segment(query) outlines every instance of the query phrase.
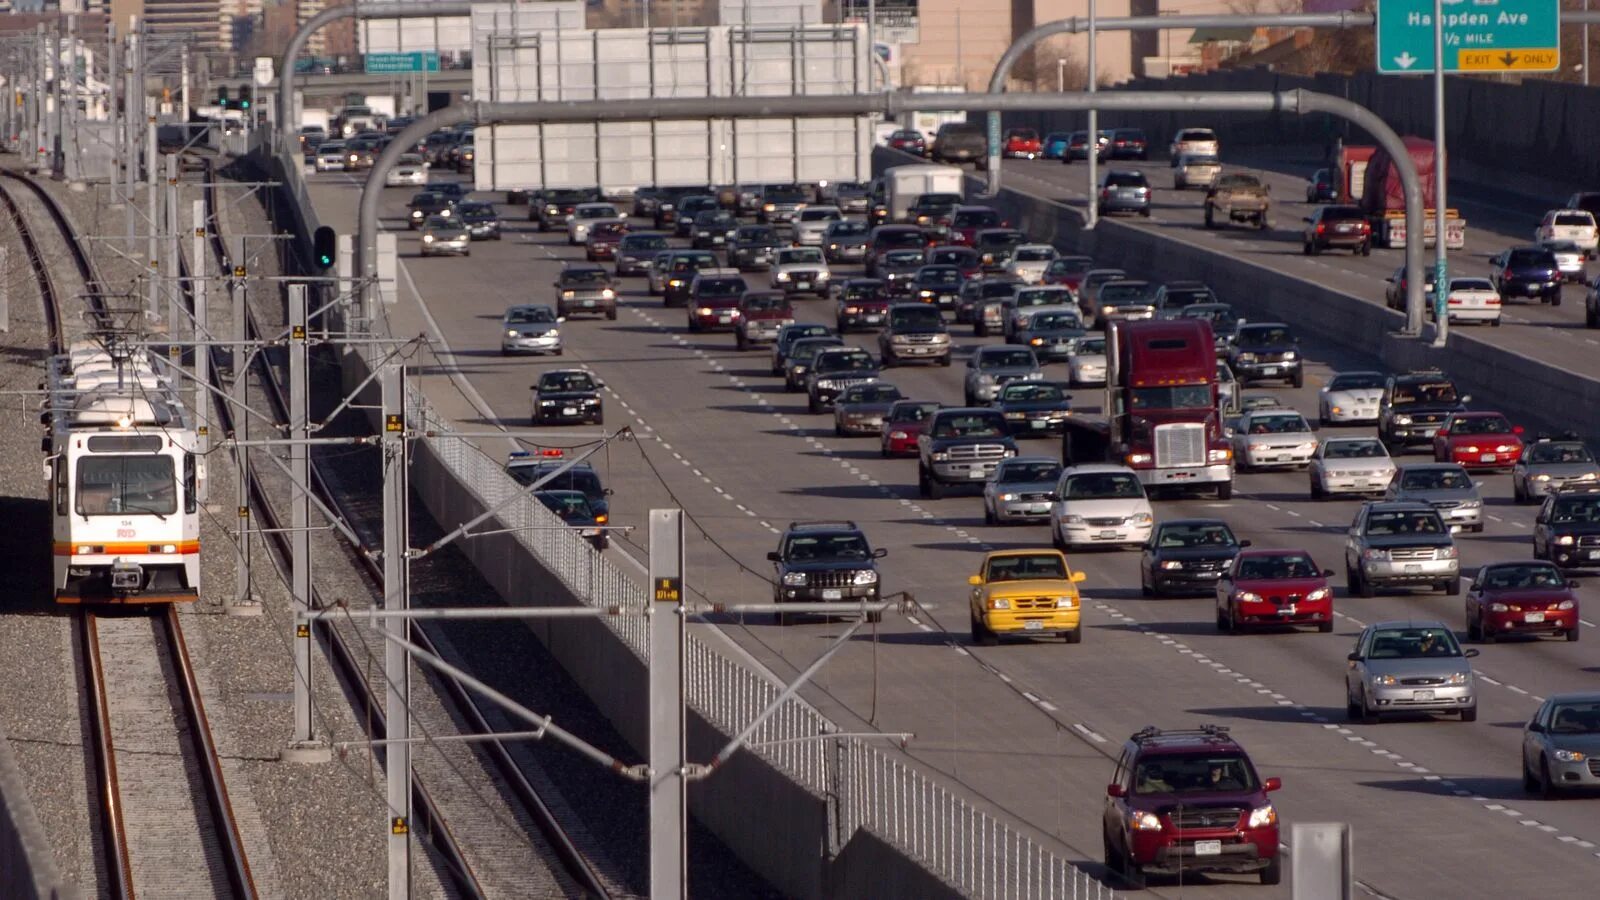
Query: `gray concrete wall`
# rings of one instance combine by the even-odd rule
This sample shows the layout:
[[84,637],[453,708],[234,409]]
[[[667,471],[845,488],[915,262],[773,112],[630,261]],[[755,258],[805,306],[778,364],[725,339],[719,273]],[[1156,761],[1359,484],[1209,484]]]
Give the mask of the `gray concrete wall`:
[[0,731],[0,897],[22,900],[74,900],[80,895],[75,887],[64,883],[57,869],[50,843],[39,820],[7,738]]
[[828,892],[829,898],[869,898],[873,900],[942,900],[963,897],[960,892],[918,865],[893,845],[866,829],[860,829],[851,838],[837,858],[832,868]]

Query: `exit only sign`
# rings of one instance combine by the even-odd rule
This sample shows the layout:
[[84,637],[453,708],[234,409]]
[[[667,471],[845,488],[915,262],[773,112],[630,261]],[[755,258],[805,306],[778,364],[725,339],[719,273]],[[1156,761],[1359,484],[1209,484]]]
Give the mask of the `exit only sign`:
[[[1559,66],[1559,0],[1443,0],[1444,71],[1449,72],[1555,71]],[[1377,10],[1376,59],[1378,71],[1387,74],[1416,74],[1434,71],[1434,0],[1379,0]]]

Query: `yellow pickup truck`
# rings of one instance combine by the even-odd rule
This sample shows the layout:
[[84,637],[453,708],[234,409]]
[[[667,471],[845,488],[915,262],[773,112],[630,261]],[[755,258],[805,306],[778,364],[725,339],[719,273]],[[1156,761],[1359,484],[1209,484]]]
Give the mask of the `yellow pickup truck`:
[[1071,570],[1063,553],[1050,549],[996,551],[986,554],[978,574],[969,577],[970,593],[971,636],[974,642],[987,646],[995,645],[1001,636],[1026,636],[1062,635],[1067,643],[1075,644],[1081,641],[1081,600],[1077,585],[1084,580],[1084,573]]

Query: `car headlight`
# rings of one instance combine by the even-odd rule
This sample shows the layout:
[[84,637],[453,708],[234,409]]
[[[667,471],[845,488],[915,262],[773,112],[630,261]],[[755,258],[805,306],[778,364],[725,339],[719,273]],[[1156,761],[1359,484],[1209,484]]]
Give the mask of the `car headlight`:
[[1165,570],[1177,570],[1182,569],[1183,565],[1181,561],[1174,560],[1162,561],[1161,568]]
[[910,438],[908,433],[901,430],[895,430],[890,432],[889,436],[891,440],[905,440]]
[[433,235],[429,234],[422,237],[422,241],[425,243],[432,243],[435,239]]
[[1026,414],[1024,412],[1016,411],[1009,411],[1004,413],[1004,418],[1011,420],[1022,420],[1026,418]]
[[1579,762],[1588,758],[1584,753],[1574,750],[1558,749],[1553,752],[1554,757],[1558,760],[1564,762]]
[[1571,600],[1564,600],[1558,604],[1557,609],[1562,610],[1570,610],[1576,607],[1575,601]]
[[853,580],[854,585],[859,586],[872,585],[878,583],[879,578],[878,573],[874,570],[862,570],[855,573]]
[[1269,804],[1262,807],[1253,809],[1247,823],[1248,828],[1260,828],[1275,824],[1277,820],[1275,808]]
[[668,286],[676,288],[678,287],[682,287],[684,283],[681,279],[672,279],[668,281]]
[[931,455],[932,460],[936,462],[948,461],[949,457],[949,453],[946,451],[933,451]]
[[1597,473],[1593,472],[1585,472],[1576,479],[1582,481],[1592,481],[1597,479]]
[[925,289],[917,291],[920,298],[927,299],[935,297],[935,292]]
[[1044,339],[1039,337],[1035,337],[1030,339],[1029,344],[1032,346],[1040,346],[1044,344]]
[[1466,500],[1461,503],[1459,507],[1466,509],[1477,509],[1482,507],[1482,500]]
[[786,586],[804,586],[807,582],[807,577],[806,573],[800,572],[785,573],[782,577],[782,583]]
[[1242,363],[1254,362],[1256,359],[1256,355],[1252,353],[1241,353],[1237,355],[1237,360]]
[[1458,557],[1460,551],[1452,544],[1451,546],[1443,547],[1438,549],[1439,557],[1443,559],[1453,559]]
[[1235,598],[1242,603],[1257,603],[1262,602],[1262,598],[1257,593],[1246,591],[1240,591],[1235,593]]
[[1013,493],[1002,493],[996,498],[1002,502],[1010,502],[1018,500],[1020,495]]
[[1232,453],[1231,449],[1227,448],[1221,449],[1213,449],[1209,451],[1208,457],[1210,462],[1225,462],[1231,459]]
[[1070,609],[1074,608],[1075,604],[1074,598],[1065,596],[1055,598],[1057,609]]
[[1326,588],[1319,588],[1307,594],[1305,598],[1306,602],[1313,602],[1320,601],[1329,597],[1331,592]]
[[1296,447],[1297,450],[1304,451],[1315,451],[1317,447],[1317,441],[1313,440],[1307,442],[1303,442]]
[[1285,351],[1282,355],[1282,359],[1285,361],[1294,361],[1297,357],[1296,351]]
[[1517,449],[1517,445],[1506,444],[1502,444],[1495,447],[1496,452],[1503,453],[1507,453]]
[[1470,677],[1468,673],[1464,672],[1455,672],[1446,677],[1445,683],[1452,685],[1463,685],[1468,683]]
[[1129,826],[1132,831],[1160,831],[1162,827],[1160,820],[1154,813],[1143,811],[1131,811],[1129,815]]
[[696,314],[702,316],[709,316],[713,312],[711,308],[702,306],[696,309]]
[[1060,518],[1060,522],[1065,525],[1082,525],[1084,522],[1084,518],[1079,515],[1065,515]]
[[1508,611],[1508,607],[1506,604],[1498,602],[1494,602],[1489,605],[1490,612],[1504,612]]
[[1127,455],[1127,462],[1131,465],[1138,465],[1147,464],[1151,462],[1153,458],[1152,454],[1146,453],[1131,453]]
[[[1550,475],[1542,473],[1534,476],[1534,481],[1545,482],[1550,481]],[[1586,475],[1585,478],[1592,478],[1592,475]]]
[[826,270],[816,272],[815,279],[820,282],[829,280],[831,276],[830,272]]
[[572,299],[576,297],[576,292],[572,290],[564,290],[562,293],[562,299]]
[[950,339],[949,335],[944,333],[933,335],[932,343],[949,343]]
[[1375,675],[1371,677],[1371,683],[1375,686],[1390,686],[1397,683],[1397,678],[1393,675]]
[[1378,548],[1368,548],[1361,553],[1364,559],[1380,561],[1387,560],[1390,556],[1389,551]]
[[775,280],[781,282],[789,281],[791,277],[789,273],[780,271],[775,276]]
[[1394,425],[1408,425],[1412,424],[1412,420],[1410,416],[1404,415],[1397,415],[1392,420]]
[[775,204],[768,203],[763,205],[763,211],[770,213],[776,210]]
[[840,249],[840,245],[836,243],[831,243],[827,246],[830,251],[836,251]]
[[515,330],[508,330],[506,334],[507,337],[515,338],[519,336],[519,332]]
[[603,299],[612,299],[616,296],[614,290],[610,289],[604,289],[601,294]]
[[1153,516],[1148,513],[1139,513],[1129,518],[1130,524],[1136,527],[1148,526],[1153,524]]
[[1562,535],[1556,538],[1556,544],[1563,546],[1572,546],[1575,542],[1575,538],[1571,535]]

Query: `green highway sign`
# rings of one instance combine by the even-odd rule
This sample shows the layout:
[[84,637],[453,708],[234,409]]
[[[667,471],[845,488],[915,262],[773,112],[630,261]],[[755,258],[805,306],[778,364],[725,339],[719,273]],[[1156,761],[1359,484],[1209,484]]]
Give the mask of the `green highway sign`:
[[440,71],[440,61],[438,51],[416,51],[400,53],[367,53],[364,58],[364,71],[368,74],[397,74]]
[[[1555,71],[1559,66],[1559,0],[1443,0],[1444,72]],[[1386,74],[1413,74],[1434,72],[1434,0],[1378,0],[1376,38],[1378,72]]]

